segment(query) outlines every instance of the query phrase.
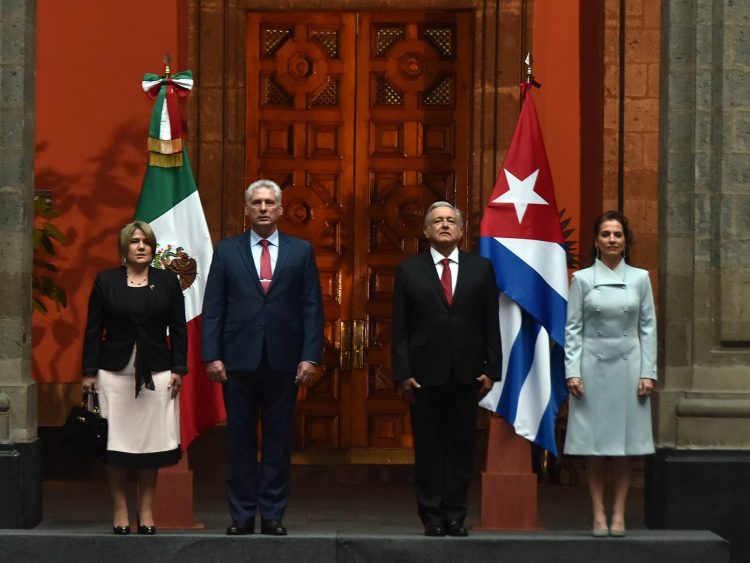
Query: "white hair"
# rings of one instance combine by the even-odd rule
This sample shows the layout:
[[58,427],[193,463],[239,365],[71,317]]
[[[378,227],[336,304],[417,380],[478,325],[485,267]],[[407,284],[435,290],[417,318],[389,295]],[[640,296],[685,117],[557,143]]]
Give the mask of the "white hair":
[[248,203],[252,198],[254,193],[257,189],[264,188],[272,190],[276,203],[280,205],[282,202],[282,190],[274,181],[266,179],[260,179],[250,184],[245,191],[245,202]]
[[463,229],[463,219],[461,211],[456,207],[446,201],[439,201],[434,203],[428,208],[424,218],[424,225],[426,229],[429,225],[429,218],[431,213],[436,209],[442,207],[447,207],[454,210],[456,214],[457,224],[460,229]]

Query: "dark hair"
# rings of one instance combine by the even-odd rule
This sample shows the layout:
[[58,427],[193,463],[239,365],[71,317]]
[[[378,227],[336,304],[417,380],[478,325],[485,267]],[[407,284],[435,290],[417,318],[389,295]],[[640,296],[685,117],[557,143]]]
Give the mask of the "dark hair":
[[625,250],[623,254],[623,259],[629,264],[628,256],[628,252],[634,243],[633,233],[629,226],[629,221],[624,215],[617,211],[610,210],[604,213],[595,221],[593,229],[593,239],[594,243],[591,249],[591,264],[594,264],[597,254],[596,244],[601,226],[604,222],[614,220],[619,222],[622,226],[625,239]]

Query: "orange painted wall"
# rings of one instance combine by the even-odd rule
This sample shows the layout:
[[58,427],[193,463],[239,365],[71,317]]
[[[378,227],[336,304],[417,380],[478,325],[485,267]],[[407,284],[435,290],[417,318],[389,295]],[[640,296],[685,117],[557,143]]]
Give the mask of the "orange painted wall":
[[533,35],[534,75],[543,88],[534,91],[535,100],[555,187],[556,199],[559,210],[566,209],[565,217],[572,216],[571,226],[577,231],[570,237],[579,241],[580,191],[581,178],[580,169],[580,122],[581,114],[579,77],[580,73],[579,52],[579,1],[566,1],[564,11],[559,0],[536,0],[534,4],[533,25]]
[[[37,382],[78,381],[80,369],[81,335],[84,328],[88,296],[94,276],[99,270],[117,265],[116,237],[121,226],[132,219],[147,158],[146,145],[148,122],[152,105],[139,87],[144,71],[159,72],[163,71],[162,58],[166,51],[179,61],[178,25],[181,7],[180,0],[121,0],[104,2],[100,0],[37,0],[36,139],[36,187],[50,189],[53,194],[53,205],[62,215],[53,221],[70,239],[69,245],[59,250],[56,263],[60,270],[58,281],[68,293],[69,306],[58,313],[53,306],[47,317],[35,314],[33,318],[33,376]],[[40,423],[44,422],[44,413],[40,411]]]
[[[160,72],[163,53],[168,50],[176,61],[187,59],[184,44],[185,0],[119,0],[105,3],[100,0],[37,0],[36,186],[53,190],[53,206],[63,214],[55,222],[69,238],[71,243],[60,251],[56,263],[60,269],[58,280],[69,296],[69,306],[58,313],[53,308],[47,316],[33,315],[33,375],[37,382],[77,382],[80,368],[81,339],[91,283],[98,270],[117,265],[116,236],[121,226],[132,218],[145,167],[147,127],[152,105],[139,88],[143,71]],[[554,180],[558,206],[573,216],[577,231],[580,202],[580,160],[579,121],[578,2],[568,2],[564,11],[559,9],[559,0],[535,0],[533,48],[536,76],[544,87],[534,93]]]

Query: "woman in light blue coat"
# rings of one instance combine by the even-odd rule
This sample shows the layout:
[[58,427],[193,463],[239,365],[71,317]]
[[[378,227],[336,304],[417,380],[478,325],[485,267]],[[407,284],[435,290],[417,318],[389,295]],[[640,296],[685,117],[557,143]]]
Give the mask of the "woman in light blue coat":
[[[656,377],[656,317],[648,271],[630,266],[624,260],[632,238],[627,219],[618,212],[610,211],[598,218],[594,228],[594,245],[595,257],[593,265],[574,274],[569,294],[565,344],[567,385],[571,395],[564,453],[587,456],[586,470],[593,511],[593,536],[625,536],[624,514],[630,479],[630,456],[654,453],[651,423],[650,397]],[[613,466],[614,499],[610,526],[608,529],[604,501],[605,465],[607,456],[611,457]]]

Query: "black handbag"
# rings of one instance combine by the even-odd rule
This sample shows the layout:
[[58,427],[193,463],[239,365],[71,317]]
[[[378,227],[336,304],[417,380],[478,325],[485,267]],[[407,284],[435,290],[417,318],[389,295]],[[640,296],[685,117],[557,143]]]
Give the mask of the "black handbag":
[[72,407],[67,417],[64,427],[63,434],[66,441],[86,453],[93,455],[104,455],[107,445],[108,426],[107,419],[102,417],[100,412],[98,395],[95,391],[91,393],[93,410],[88,409],[88,395],[84,392],[81,405],[76,405]]

